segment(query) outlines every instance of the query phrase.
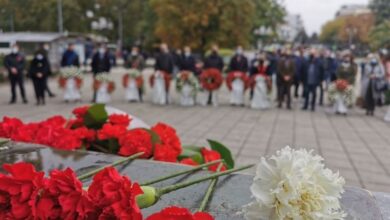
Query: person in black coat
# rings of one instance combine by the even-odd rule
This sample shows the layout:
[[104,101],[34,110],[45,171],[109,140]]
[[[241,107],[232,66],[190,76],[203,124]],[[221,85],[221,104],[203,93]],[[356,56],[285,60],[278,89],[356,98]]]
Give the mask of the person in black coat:
[[56,95],[51,91],[49,87],[48,81],[49,75],[50,77],[52,73],[51,71],[49,55],[48,53],[49,49],[49,45],[45,43],[44,44],[40,44],[40,48],[34,53],[35,55],[39,54],[43,54],[47,60],[47,62],[49,66],[49,72],[47,77],[46,78],[46,87],[45,91],[48,93],[49,97],[55,97]]
[[229,71],[238,71],[246,73],[248,70],[248,60],[243,54],[243,48],[240,46],[238,46],[236,50],[236,54],[231,58],[229,65]]
[[61,62],[61,67],[65,67],[74,66],[78,67],[80,66],[79,62],[79,58],[77,53],[74,50],[74,44],[70,43],[67,49],[63,54]]
[[[106,72],[109,73],[111,66],[110,55],[105,45],[100,45],[97,52],[93,55],[91,66],[92,68],[93,76],[94,78],[99,74]],[[95,90],[93,94],[93,98],[92,102],[95,102],[96,100],[96,91]]]
[[10,81],[11,87],[11,99],[9,103],[9,104],[13,104],[15,103],[17,98],[16,91],[16,86],[18,85],[20,89],[20,91],[23,101],[24,104],[28,103],[25,93],[23,72],[25,67],[25,59],[23,55],[19,52],[19,47],[16,43],[12,47],[12,52],[6,56],[5,55],[4,61],[4,65],[8,72],[8,76]]
[[215,45],[212,47],[212,51],[210,55],[205,59],[204,64],[204,68],[206,69],[211,68],[215,68],[221,71],[221,73],[224,67],[224,63],[222,58],[219,54],[218,51],[218,47],[219,46]]
[[31,62],[29,71],[29,75],[33,82],[35,94],[36,95],[37,105],[43,105],[45,104],[45,100],[46,80],[47,78],[50,73],[50,68],[48,60],[44,53],[40,53],[38,51]]
[[194,57],[191,52],[191,48],[187,46],[185,47],[184,48],[184,53],[181,58],[180,67],[180,71],[189,71],[195,73],[196,69],[195,64],[196,62]]
[[316,58],[314,54],[311,54],[308,59],[309,60],[305,63],[305,67],[303,76],[303,80],[305,89],[304,88],[305,94],[304,92],[305,100],[304,105],[302,109],[305,110],[309,109],[308,108],[310,95],[311,97],[311,111],[315,111],[316,96],[317,94],[316,90],[322,81],[323,75],[323,68],[321,60],[318,58]]
[[160,47],[160,54],[157,56],[155,66],[155,70],[158,71],[163,71],[170,75],[173,74],[173,70],[175,65],[175,61],[171,54],[170,55],[168,47],[167,45],[163,43]]

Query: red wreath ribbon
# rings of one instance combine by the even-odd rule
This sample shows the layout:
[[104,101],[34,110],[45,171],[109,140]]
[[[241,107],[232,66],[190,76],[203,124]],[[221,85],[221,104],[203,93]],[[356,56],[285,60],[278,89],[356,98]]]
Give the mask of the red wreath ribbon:
[[227,86],[230,91],[232,90],[232,82],[237,78],[241,79],[244,82],[245,88],[244,87],[245,90],[249,88],[249,78],[244,72],[238,71],[232,71],[227,75],[226,82]]
[[[130,77],[130,75],[129,74],[125,74],[122,79],[122,84],[124,88],[127,88],[129,83]],[[144,80],[142,76],[137,77],[135,78],[136,82],[138,88],[142,88],[143,84],[144,84]]]
[[[59,79],[58,84],[59,82],[59,87],[62,89],[64,89],[66,85],[66,83],[68,79],[69,78],[61,77],[60,75]],[[78,77],[75,77],[76,85],[77,89],[80,89],[82,85],[83,81],[82,78]]]
[[200,76],[201,87],[209,91],[212,91],[216,90],[220,88],[223,82],[223,80],[221,72],[217,69],[213,68],[210,68],[203,71]]
[[[115,83],[113,81],[109,81],[111,82],[108,82],[108,93],[112,94],[111,93],[115,90]],[[97,91],[100,87],[102,83],[102,82],[95,79],[93,82],[93,87],[94,91]]]
[[340,80],[336,80],[335,85],[336,85],[336,89],[341,92],[343,92],[347,89],[349,85],[348,81],[347,81],[343,79],[338,79]]
[[272,79],[268,76],[266,74],[260,73],[258,73],[250,77],[249,84],[250,88],[253,89],[255,87],[256,83],[256,78],[257,76],[261,76],[265,78],[266,84],[268,90],[269,92],[272,88]]
[[[160,73],[162,73],[164,77],[165,85],[166,90],[168,91],[170,86],[171,78],[171,76],[167,73],[163,71],[160,71]],[[150,86],[153,87],[154,87],[155,74],[152,74],[149,79]]]

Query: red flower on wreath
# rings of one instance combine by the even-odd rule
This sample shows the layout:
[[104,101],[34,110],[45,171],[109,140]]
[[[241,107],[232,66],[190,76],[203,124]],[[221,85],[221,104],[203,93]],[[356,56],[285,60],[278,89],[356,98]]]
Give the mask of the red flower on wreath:
[[[129,83],[130,78],[131,78],[129,74],[125,74],[122,79],[122,84],[124,88],[127,88]],[[144,83],[144,80],[141,74],[140,76],[135,78],[136,83],[137,87],[138,88],[142,88]]]
[[154,81],[156,76],[154,76],[158,73],[163,74],[164,81],[165,83],[165,87],[166,91],[168,91],[170,86],[171,78],[170,74],[167,73],[163,71],[157,71],[156,73],[151,75],[149,79],[150,86],[153,87],[154,87]]
[[[205,163],[206,163],[218,160],[222,159],[221,158],[221,156],[219,152],[213,150],[209,150],[206,148],[202,148],[201,151],[201,153],[204,159]],[[212,171],[216,172],[218,168],[220,163],[212,165],[207,168],[211,171]],[[224,165],[223,164],[220,170],[220,171],[224,171],[226,170],[226,166]]]
[[93,180],[88,190],[88,194],[98,209],[98,213],[99,217],[95,219],[121,219],[142,220],[142,215],[140,209],[137,204],[135,199],[137,195],[142,194],[143,192],[140,186],[136,183],[132,183],[129,178],[120,175],[117,170],[112,167],[110,167],[103,170],[94,176]]
[[128,127],[132,119],[126,114],[113,114],[108,117],[109,124],[110,122],[113,125],[117,125],[121,126]]
[[347,89],[349,85],[348,81],[341,79],[337,80],[336,79],[335,86],[336,84],[336,89],[341,92],[343,92]]
[[120,148],[118,154],[124,156],[129,156],[139,152],[144,152],[144,154],[140,157],[143,158],[148,158],[152,156],[153,146],[151,138],[151,135],[146,130],[139,128],[128,131],[125,135],[124,135],[120,137],[119,142]]
[[98,131],[97,135],[99,140],[118,139],[120,139],[121,136],[125,134],[127,130],[126,127],[118,125],[114,125],[107,123],[103,125],[102,129]]
[[177,161],[177,157],[181,154],[182,150],[180,140],[176,133],[176,130],[168,125],[163,123],[159,123],[157,124],[150,129],[155,132],[159,135],[160,139],[160,143],[155,144],[154,155],[154,159],[160,161],[172,162],[176,162]]
[[186,159],[182,159],[180,162],[180,164],[188,165],[193,166],[195,166],[200,165],[198,163],[191,158],[184,158]]
[[214,220],[214,219],[209,213],[203,212],[199,212],[192,214],[187,208],[183,208],[174,206],[170,207],[168,207],[157,213],[153,214],[147,218],[145,219],[148,220]]
[[44,183],[44,173],[36,171],[33,165],[26,163],[17,163],[12,165],[8,164],[4,164],[3,167],[10,175],[0,175],[0,219],[32,219],[35,212],[34,204]]
[[78,180],[74,171],[69,168],[63,171],[53,170],[50,174],[50,178],[46,182],[45,186],[36,204],[36,217],[39,219],[84,219],[94,213],[95,209],[94,205],[86,193],[82,188],[82,183]]
[[234,71],[229,73],[226,79],[226,83],[229,90],[231,91],[232,89],[232,82],[236,79],[238,78],[242,80],[244,84],[246,90],[249,86],[249,79],[247,75],[243,72],[238,71]]
[[221,86],[223,82],[223,80],[221,72],[217,69],[214,68],[210,68],[203,71],[200,76],[200,80],[202,87],[203,88],[209,91],[213,91],[219,89]]

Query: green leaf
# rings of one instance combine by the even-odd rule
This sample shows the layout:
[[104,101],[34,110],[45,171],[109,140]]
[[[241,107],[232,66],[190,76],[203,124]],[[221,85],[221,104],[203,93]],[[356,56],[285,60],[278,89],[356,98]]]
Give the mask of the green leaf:
[[193,151],[198,152],[200,153],[202,148],[204,147],[195,146],[191,145],[183,145],[183,148],[188,149]]
[[230,169],[234,168],[235,162],[230,151],[227,147],[220,143],[216,141],[212,140],[207,140],[212,150],[214,150],[220,153],[222,160],[223,158],[228,169]]
[[161,143],[161,140],[159,135],[154,131],[150,129],[145,128],[141,128],[146,131],[151,135],[152,143],[155,144]]
[[192,159],[199,164],[203,164],[204,163],[204,159],[201,153],[187,148],[183,148],[182,154],[178,156],[178,160],[180,161],[186,158],[190,158]]
[[107,120],[108,119],[108,115],[105,109],[105,105],[103,104],[93,104],[88,110],[84,117],[84,121],[85,125],[89,128],[96,129],[100,129]]

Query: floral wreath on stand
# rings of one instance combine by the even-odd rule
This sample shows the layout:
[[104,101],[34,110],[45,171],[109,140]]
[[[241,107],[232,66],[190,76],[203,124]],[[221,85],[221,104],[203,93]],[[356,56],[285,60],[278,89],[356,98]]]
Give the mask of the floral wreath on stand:
[[199,84],[198,80],[192,72],[188,71],[182,71],[176,75],[175,82],[176,80],[176,89],[179,93],[182,91],[183,87],[186,83],[190,85],[194,90],[194,94],[199,88]]
[[262,74],[258,73],[250,77],[249,82],[249,86],[252,90],[256,85],[256,80],[255,80],[257,76],[261,76],[265,78],[267,89],[269,93],[272,89],[272,79],[267,75]]
[[221,73],[218,69],[214,68],[210,68],[203,71],[200,76],[200,80],[202,88],[208,91],[212,91],[216,90],[220,88],[223,82],[223,78]]
[[341,94],[344,98],[345,99],[348,106],[352,106],[353,102],[353,88],[346,80],[340,79],[338,81],[337,79],[334,83],[330,84],[328,91],[328,98],[331,104],[335,103],[337,94]]
[[93,83],[93,87],[94,91],[97,91],[100,87],[102,83],[108,83],[108,92],[111,93],[115,90],[115,83],[112,79],[108,73],[101,73],[96,76]]
[[242,80],[243,81],[245,86],[244,89],[245,90],[249,88],[249,79],[247,75],[243,72],[239,71],[233,71],[229,73],[226,78],[226,83],[229,90],[230,91],[232,91],[232,82],[236,79],[238,78]]
[[135,69],[131,69],[130,72],[125,74],[122,79],[122,84],[124,88],[127,88],[128,86],[129,80],[130,78],[135,79],[136,83],[137,83],[137,87],[140,89],[142,89],[144,84],[144,80],[142,74],[139,70]]
[[75,67],[71,66],[73,67],[67,67],[61,68],[60,72],[59,81],[58,80],[59,86],[62,90],[63,89],[65,88],[67,80],[71,78],[74,78],[75,80],[77,89],[80,89],[82,85],[83,81],[83,76],[81,71],[79,68]]
[[150,85],[153,89],[154,85],[155,77],[155,74],[159,73],[163,74],[165,83],[165,87],[168,92],[170,85],[171,77],[167,72],[163,71],[159,71],[161,70],[157,71],[153,74],[150,76],[149,81]]

